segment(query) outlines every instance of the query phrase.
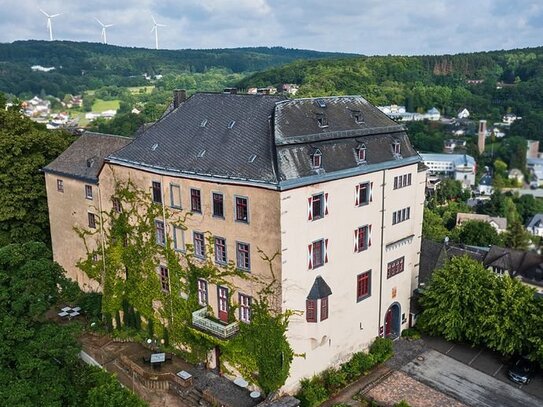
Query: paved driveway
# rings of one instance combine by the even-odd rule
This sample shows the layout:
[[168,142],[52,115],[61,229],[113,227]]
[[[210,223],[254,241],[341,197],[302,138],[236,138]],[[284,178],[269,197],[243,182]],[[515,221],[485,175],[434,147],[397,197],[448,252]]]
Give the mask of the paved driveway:
[[[461,362],[435,350],[429,350],[403,367],[402,370],[418,380],[454,397],[467,405],[479,407],[534,407],[543,405],[542,400],[521,390],[517,387],[490,375],[482,373],[468,364],[476,360],[478,351],[470,349],[476,353],[472,355],[458,350],[458,354],[465,360]],[[481,360],[481,366],[493,368],[493,366],[486,366],[487,360]]]
[[447,341],[441,338],[424,336],[424,343],[428,346],[450,357],[497,379],[509,385],[539,398],[539,406],[543,406],[543,373],[538,373],[529,385],[516,384],[510,381],[507,376],[508,365],[502,356],[494,352],[480,349],[461,344],[455,344]]

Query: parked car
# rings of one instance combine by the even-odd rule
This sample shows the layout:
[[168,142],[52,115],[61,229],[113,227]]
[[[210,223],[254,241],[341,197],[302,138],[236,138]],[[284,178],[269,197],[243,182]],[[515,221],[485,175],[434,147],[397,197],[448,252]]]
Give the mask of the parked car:
[[511,366],[508,371],[508,375],[509,379],[517,383],[522,384],[528,384],[535,375],[537,366],[536,363],[531,361],[525,357],[517,357]]

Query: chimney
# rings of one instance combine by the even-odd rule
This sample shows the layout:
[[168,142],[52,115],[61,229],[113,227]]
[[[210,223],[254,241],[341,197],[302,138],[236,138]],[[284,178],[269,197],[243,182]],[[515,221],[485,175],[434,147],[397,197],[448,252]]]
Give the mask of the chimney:
[[233,87],[234,88],[225,88],[223,92],[223,93],[228,94],[237,94],[238,92],[237,88]]
[[175,109],[181,105],[186,99],[186,90],[182,89],[177,89],[173,91],[173,105],[174,109]]

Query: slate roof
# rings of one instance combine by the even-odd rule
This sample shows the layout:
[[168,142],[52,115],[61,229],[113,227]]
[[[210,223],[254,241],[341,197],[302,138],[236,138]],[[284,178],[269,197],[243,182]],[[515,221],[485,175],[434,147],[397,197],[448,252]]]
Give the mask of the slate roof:
[[419,270],[419,284],[428,282],[434,270],[443,267],[447,260],[453,257],[466,255],[477,261],[482,262],[486,255],[486,251],[476,249],[471,247],[457,246],[456,245],[437,242],[433,240],[422,238]]
[[543,213],[540,213],[536,214],[529,220],[527,224],[527,228],[541,227],[543,223]]
[[130,143],[134,139],[125,137],[91,132],[86,131],[73,142],[63,153],[47,166],[42,171],[79,179],[94,183],[98,182],[98,175],[103,165],[105,158],[116,151]]
[[332,294],[332,292],[329,286],[321,276],[317,276],[315,280],[313,285],[307,297],[307,299],[313,300],[320,299],[327,297]]
[[[127,147],[110,156],[110,160],[133,164],[167,171],[260,182],[278,182],[273,165],[273,149],[270,124],[269,119],[273,113],[275,103],[285,99],[281,96],[225,94],[219,93],[197,93],[148,128]],[[251,155],[256,155],[255,161],[250,162]],[[229,124],[235,122],[230,129]]]
[[[354,173],[371,172],[383,168],[396,167],[420,161],[420,157],[412,147],[403,126],[398,125],[360,96],[352,96],[289,100],[282,96],[236,94],[224,93],[197,93],[172,110],[138,136],[133,143],[108,157],[110,162],[146,169],[194,177],[217,178],[234,182],[245,182],[265,184],[274,188],[281,188],[303,179],[305,183],[319,182],[331,174],[338,177]],[[317,169],[312,168],[310,156],[318,148],[322,154],[322,167]],[[362,144],[366,146],[366,160],[363,164],[357,161],[356,148]],[[325,114],[328,126],[319,127],[316,114]],[[392,145],[396,141],[400,142],[401,155],[394,155]]]

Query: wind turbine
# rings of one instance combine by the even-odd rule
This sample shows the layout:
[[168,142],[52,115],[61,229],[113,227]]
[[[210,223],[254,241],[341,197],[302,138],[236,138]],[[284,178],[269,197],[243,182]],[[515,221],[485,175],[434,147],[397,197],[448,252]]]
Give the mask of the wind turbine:
[[60,13],[50,15],[41,9],[40,10],[47,18],[47,27],[49,31],[49,36],[51,41],[53,40],[52,23],[51,19],[60,15],[62,14]]
[[107,44],[107,38],[106,29],[114,25],[112,24],[108,24],[104,25],[98,18],[95,18],[97,22],[101,25],[102,29],[101,34],[101,38],[103,42],[103,44]]
[[154,16],[151,16],[154,23],[154,25],[152,29],[151,30],[151,34],[154,30],[155,34],[155,46],[158,51],[159,48],[159,42],[158,31],[158,27],[166,27],[166,25],[160,24],[158,24],[154,18]]

